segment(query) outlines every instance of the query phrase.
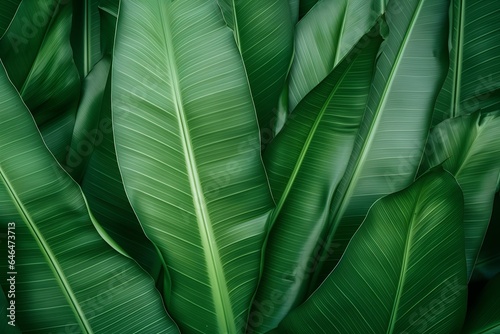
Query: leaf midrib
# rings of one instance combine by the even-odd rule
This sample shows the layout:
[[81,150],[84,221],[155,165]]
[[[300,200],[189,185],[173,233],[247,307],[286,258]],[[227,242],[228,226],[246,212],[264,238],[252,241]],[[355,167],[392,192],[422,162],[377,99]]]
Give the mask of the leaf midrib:
[[306,155],[312,142],[321,121],[327,109],[327,108],[338,89],[353,66],[356,61],[352,61],[345,70],[330,93],[328,97],[324,103],[310,130],[302,148],[298,159],[295,165],[291,175],[284,191],[272,215],[270,229],[279,215],[283,206],[286,201],[297,176],[301,168],[304,161]]
[[237,332],[228,291],[224,275],[223,267],[220,261],[220,257],[211,224],[210,217],[203,193],[201,182],[199,178],[194,152],[182,100],[180,82],[178,75],[175,56],[173,53],[174,45],[169,27],[170,25],[168,12],[166,12],[166,5],[160,1],[157,1],[161,18],[161,23],[165,44],[166,64],[170,71],[175,110],[178,118],[180,135],[186,162],[187,173],[189,180],[195,209],[206,262],[208,269],[207,270],[212,289],[212,295],[218,323],[222,332],[233,333]]
[[16,193],[13,187],[8,180],[2,168],[0,166],[0,180],[4,183],[9,194],[18,210],[19,213],[38,245],[40,250],[45,258],[55,277],[58,282],[60,287],[75,315],[82,331],[89,334],[94,333],[88,321],[64,273],[50,247],[36,225]]
[[458,0],[459,7],[459,26],[457,30],[457,39],[455,45],[455,50],[456,54],[454,68],[453,79],[453,89],[452,96],[451,113],[450,117],[455,117],[458,115],[460,99],[461,87],[462,66],[463,54],[463,50],[464,18],[464,10],[465,0]]

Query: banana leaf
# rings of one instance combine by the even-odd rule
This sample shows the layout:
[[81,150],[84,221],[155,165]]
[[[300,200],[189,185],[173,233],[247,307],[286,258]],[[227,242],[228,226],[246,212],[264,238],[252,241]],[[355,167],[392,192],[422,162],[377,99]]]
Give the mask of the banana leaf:
[[64,167],[74,180],[80,184],[89,204],[90,209],[101,225],[117,243],[155,279],[160,279],[161,260],[155,248],[151,242],[145,235],[128,201],[121,178],[116,158],[111,119],[111,82],[110,78],[111,62],[110,56],[106,56],[97,63],[84,81],[82,87],[82,96],[78,110],[71,144],[67,159]]
[[74,51],[74,60],[77,66],[81,78],[85,78],[89,73],[97,62],[102,58],[102,54],[100,46],[101,42],[100,35],[100,23],[99,0],[78,0],[74,2],[73,27],[71,37],[72,46]]
[[0,40],[0,57],[12,82],[19,92],[33,115],[46,144],[59,162],[64,162],[71,139],[80,89],[80,80],[78,72],[73,60],[73,53],[70,42],[70,36],[72,20],[72,2],[65,0],[51,0],[49,1],[22,1],[14,19],[5,34]]
[[307,14],[311,9],[318,1],[319,0],[300,0],[299,13],[299,18],[301,18]]
[[497,275],[486,285],[479,295],[476,303],[469,310],[462,334],[495,334],[500,332],[500,275]]
[[263,136],[273,137],[276,119],[276,110],[281,92],[286,79],[293,52],[293,25],[289,0],[255,0],[249,1],[217,0],[220,6],[226,22],[233,32],[243,58],[261,130]]
[[[323,233],[327,222],[329,207],[335,190],[343,176],[361,123],[373,76],[376,57],[382,38],[372,35],[367,45],[360,45],[321,83],[301,102],[294,113],[294,117],[265,151],[264,160],[277,206],[271,218],[272,227],[267,242],[263,275],[250,317],[249,325],[253,332],[263,333],[277,326],[287,313],[304,299],[311,269],[308,265],[317,251],[317,242]],[[280,303],[273,303],[272,311],[262,314],[261,321],[257,322],[252,315],[258,314],[262,304],[276,295],[280,295],[284,300]]]
[[168,310],[183,332],[236,333],[244,331],[251,299],[256,289],[260,270],[261,250],[267,230],[267,220],[274,206],[260,156],[259,131],[241,55],[215,1],[138,1],[122,0],[118,18],[112,78],[113,123],[117,158],[127,195],[146,234],[158,248],[166,262],[166,270],[171,278],[172,289],[164,294]]
[[299,102],[318,84],[324,79],[341,60],[374,25],[381,14],[379,6],[379,0],[320,0],[297,25],[295,31],[295,56],[290,73],[289,90],[289,111],[293,111]]
[[448,75],[436,103],[433,125],[437,125],[443,120],[465,114],[469,114],[478,110],[491,108],[495,110],[500,109],[500,59],[498,55],[500,51],[500,21],[497,17],[500,13],[500,2],[496,0],[474,1],[452,0],[450,24],[450,63]]
[[436,169],[423,176],[408,188],[380,199],[372,206],[363,223],[350,242],[341,260],[336,268],[306,302],[290,313],[278,327],[278,333],[425,333],[446,334],[459,332],[465,316],[467,297],[467,281],[464,249],[463,212],[463,198],[459,185],[449,173]]
[[98,5],[100,17],[100,35],[101,43],[100,48],[104,54],[112,55],[114,43],[114,39],[116,30],[116,26],[118,11],[120,0],[100,0]]
[[428,143],[422,162],[421,170],[425,171],[429,168],[442,164],[444,168],[454,175],[463,190],[465,201],[464,225],[468,276],[471,275],[490,221],[496,189],[496,182],[500,174],[500,139],[498,135],[500,127],[500,112],[492,113],[484,113],[477,112],[470,115],[466,115],[444,121],[434,128],[429,136]]
[[15,263],[0,262],[1,284],[5,294],[10,288],[10,284],[5,275],[15,275],[16,291],[16,322],[25,332],[76,332],[87,333],[112,332],[121,333],[141,330],[146,328],[152,332],[178,333],[177,328],[167,314],[151,277],[132,260],[124,256],[122,251],[106,234],[88,211],[88,205],[77,184],[67,175],[47,149],[28,110],[8,78],[2,63],[0,70],[0,179],[0,226],[2,231],[15,224]]
[[19,5],[22,0],[3,0],[0,4],[0,36],[1,38],[10,24],[14,16]]
[[318,264],[310,284],[311,293],[332,270],[342,255],[349,241],[363,220],[369,208],[378,198],[405,188],[413,182],[419,166],[432,118],[432,114],[438,90],[442,85],[447,69],[446,28],[449,0],[412,0],[399,3],[401,7],[395,7],[389,3],[386,15],[389,33],[382,46],[364,119],[345,174],[334,195],[329,218],[330,223],[329,231],[320,242],[324,244],[318,255]]

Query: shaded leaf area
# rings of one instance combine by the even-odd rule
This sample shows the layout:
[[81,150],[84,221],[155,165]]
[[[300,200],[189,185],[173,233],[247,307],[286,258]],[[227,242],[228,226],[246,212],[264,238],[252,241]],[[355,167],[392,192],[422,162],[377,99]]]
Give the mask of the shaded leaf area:
[[497,275],[486,285],[479,295],[475,304],[469,308],[466,321],[462,333],[467,334],[497,334],[500,330],[500,300],[498,297],[500,294],[500,275]]
[[257,114],[261,131],[265,132],[265,136],[272,137],[275,130],[276,110],[281,92],[286,79],[293,52],[293,24],[291,16],[291,11],[288,0],[256,0],[248,1],[218,0],[227,24],[233,31],[243,59]]
[[500,234],[500,195],[498,192],[495,197],[492,214],[489,226],[478,256],[471,279],[473,281],[483,282],[488,280],[500,273],[500,246],[498,241],[498,237]]
[[500,13],[500,2],[495,0],[477,1],[452,0],[452,5],[450,21],[450,65],[448,75],[437,101],[432,125],[436,125],[445,119],[471,113],[481,109],[499,110],[500,106],[500,50],[500,21],[498,17]]
[[307,14],[311,9],[318,1],[319,0],[300,0],[299,11],[299,18],[301,18]]
[[278,204],[271,218],[272,227],[267,242],[263,274],[258,292],[255,298],[253,313],[258,312],[260,303],[278,294],[283,301],[272,304],[272,310],[264,315],[261,324],[248,324],[254,332],[264,332],[275,327],[291,309],[303,301],[307,288],[308,278],[311,269],[309,265],[318,251],[317,242],[324,234],[329,210],[333,194],[345,171],[363,115],[370,88],[376,57],[382,38],[373,36],[367,45],[353,51],[348,59],[343,62],[299,104],[292,119],[265,152],[264,159],[274,197]]
[[388,30],[388,36],[382,45],[364,119],[345,174],[335,193],[330,210],[330,224],[328,233],[318,259],[318,265],[311,281],[310,291],[314,290],[332,270],[342,255],[347,244],[363,220],[369,208],[378,198],[405,188],[413,182],[422,156],[432,117],[432,113],[438,90],[441,86],[445,76],[447,60],[445,27],[447,23],[448,1],[413,0],[401,2],[399,9],[387,10],[386,15]]
[[89,73],[97,62],[102,58],[100,33],[101,25],[100,26],[99,0],[85,0],[83,1],[74,1],[74,4],[71,40],[72,47],[74,51],[74,60],[78,69],[81,78],[85,78]]
[[15,14],[18,7],[22,0],[3,0],[0,4],[0,37],[4,34],[12,20]]
[[490,221],[496,189],[496,182],[500,174],[500,138],[497,133],[500,126],[500,112],[483,114],[477,111],[476,113],[447,120],[441,123],[431,131],[428,141],[428,145],[422,163],[421,170],[423,171],[441,164],[448,171],[455,176],[464,193],[465,203],[464,223],[467,264],[469,278],[471,275]]
[[467,295],[465,254],[463,250],[464,234],[462,225],[463,211],[463,197],[459,186],[449,173],[436,169],[422,177],[407,189],[382,198],[373,205],[363,223],[352,239],[337,267],[307,301],[289,314],[279,326],[277,333],[454,333],[458,332],[465,316]]
[[80,80],[77,70],[73,61],[73,53],[70,43],[72,12],[71,1],[59,0],[49,1],[22,1],[14,19],[5,34],[0,40],[0,56],[11,80],[19,92],[34,117],[46,144],[59,162],[64,161],[70,141],[75,118],[75,114],[79,98]]
[[378,5],[376,0],[321,0],[297,25],[295,31],[295,57],[290,71],[289,90],[289,112],[293,111],[299,102],[318,84],[323,80],[342,59],[374,25],[382,13],[376,10]]
[[[3,320],[0,324],[0,329],[2,333],[9,334],[16,334],[21,333],[17,324],[15,320],[15,304],[13,307],[10,300],[15,300],[12,295],[11,298],[7,299],[5,294],[4,294],[3,290],[0,290],[0,316]],[[1,249],[2,254],[8,253],[5,251],[7,243]],[[13,316],[11,319],[11,310],[14,310],[12,316]],[[9,277],[5,278],[9,280]]]
[[113,64],[112,85],[113,121],[118,161],[127,195],[147,235],[158,248],[165,260],[173,289],[164,293],[168,309],[183,332],[237,333],[244,331],[250,302],[257,286],[260,267],[261,250],[265,236],[268,217],[274,206],[260,156],[259,134],[256,117],[241,56],[216,2],[199,0],[166,2],[153,0],[141,2],[123,0],[120,7]]
[[100,32],[101,42],[100,47],[103,54],[112,55],[114,44],[114,40],[116,29],[116,25],[119,6],[120,0],[100,0],[98,8],[99,8],[100,22]]
[[[107,331],[111,328],[117,332],[136,331],[147,328],[154,332],[177,333],[177,328],[165,312],[160,295],[154,287],[154,281],[135,262],[119,253],[120,249],[102,230],[89,212],[86,201],[79,187],[62,169],[47,149],[29,112],[9,80],[2,65],[0,76],[0,108],[2,112],[0,119],[0,209],[2,230],[6,232],[9,222],[14,222],[16,227],[16,289],[23,292],[16,295],[16,318],[23,331],[45,332],[49,331],[90,333]],[[7,260],[0,264],[2,273],[8,273]],[[2,278],[1,282],[4,293],[9,289],[7,280]]]
[[78,109],[71,145],[64,168],[81,187],[87,199],[90,209],[101,225],[120,246],[147,271],[157,280],[160,272],[161,261],[157,252],[150,240],[146,237],[130,205],[126,195],[117,163],[113,137],[111,113],[111,82],[110,77],[111,59],[107,56],[97,63],[84,81],[82,87],[82,95]]

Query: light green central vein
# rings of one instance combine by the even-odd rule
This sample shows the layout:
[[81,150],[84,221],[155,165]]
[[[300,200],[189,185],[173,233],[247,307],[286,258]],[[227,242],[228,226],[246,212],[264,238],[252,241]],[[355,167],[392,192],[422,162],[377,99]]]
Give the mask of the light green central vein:
[[175,57],[173,53],[174,47],[169,26],[167,7],[163,1],[158,2],[166,45],[167,63],[170,70],[172,80],[172,92],[179,123],[180,136],[182,141],[190,184],[201,238],[211,287],[213,300],[219,327],[219,332],[224,333],[237,333],[231,303],[222,265],[211,223],[198,172],[184,108],[181,95],[180,81],[178,76]]
[[417,208],[423,191],[424,190],[420,189],[416,200],[413,208],[413,212],[411,221],[408,226],[408,229],[405,241],[403,256],[400,274],[397,288],[395,297],[387,330],[386,334],[390,334],[394,332],[394,328],[397,321],[398,310],[401,298],[406,277],[409,259],[410,247],[412,243],[413,235],[413,226],[416,220],[416,216],[418,211]]
[[349,65],[343,73],[330,93],[327,99],[324,103],[315,120],[308,134],[308,136],[301,150],[300,154],[284,191],[271,217],[269,229],[270,229],[279,215],[283,206],[286,201],[304,161],[306,155],[309,150],[310,146],[327,108],[338,89],[340,85],[343,81],[352,67],[355,62],[353,60]]
[[[409,38],[419,16],[425,0],[420,0],[409,25],[407,29],[406,34],[402,42],[394,63],[381,96],[380,101],[375,112],[374,120],[372,122],[366,139],[363,144],[361,151],[354,167],[354,172],[351,177],[345,192],[340,199],[340,203],[333,208],[331,214],[334,217],[331,224],[331,229],[327,240],[326,247],[322,249],[320,258],[324,258],[329,249],[344,213],[350,203],[350,199],[354,192],[362,170],[372,146],[376,131],[380,124],[383,112],[382,111],[386,104],[388,99],[388,93],[394,82],[394,78],[402,60],[403,54],[407,47],[409,42]],[[320,262],[317,269],[313,275],[311,282],[311,287],[315,284],[322,269],[323,262]]]
[[42,254],[47,259],[47,263],[54,274],[55,279],[57,280],[61,289],[74,313],[82,331],[89,334],[93,333],[91,326],[86,317],[64,273],[64,272],[48,244],[31,217],[16,193],[13,187],[8,180],[2,168],[0,166],[0,181],[6,186],[7,190],[23,220],[37,243]]

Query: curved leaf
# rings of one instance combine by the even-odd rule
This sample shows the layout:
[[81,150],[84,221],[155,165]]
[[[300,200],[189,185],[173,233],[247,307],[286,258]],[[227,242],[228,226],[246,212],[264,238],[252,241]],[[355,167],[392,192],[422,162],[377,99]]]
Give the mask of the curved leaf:
[[111,55],[113,51],[114,44],[114,40],[116,29],[116,25],[119,6],[121,0],[99,0],[100,25],[101,49],[103,53]]
[[127,199],[117,163],[113,136],[111,116],[111,82],[110,78],[111,60],[106,56],[97,63],[83,82],[82,96],[78,110],[71,145],[64,168],[81,186],[92,212],[102,226],[118,244],[154,278],[158,278],[161,266],[161,261],[152,243],[145,235]]
[[469,277],[470,277],[490,221],[496,189],[496,182],[500,174],[500,139],[498,135],[500,127],[500,112],[485,114],[477,112],[471,115],[466,115],[444,121],[434,128],[429,137],[425,155],[421,166],[423,170],[442,164],[444,168],[454,175],[464,192],[465,204],[464,226],[465,230],[467,264]]
[[78,72],[74,64],[70,40],[72,13],[71,1],[61,0],[51,0],[49,1],[22,1],[14,19],[5,34],[0,40],[0,56],[7,70],[7,73],[33,115],[47,145],[58,161],[64,161],[71,138],[79,95],[80,83]]
[[[77,185],[59,166],[44,144],[30,114],[15,89],[10,83],[2,65],[0,69],[0,107],[2,111],[0,119],[0,218],[2,232],[7,230],[9,222],[15,223],[16,279],[16,318],[23,331],[48,332],[80,332],[85,333],[112,332],[123,333],[147,328],[153,332],[176,333],[177,329],[167,315],[151,278],[131,260],[121,255],[102,239],[108,237],[98,229],[98,225],[89,213],[86,201]],[[2,275],[10,271],[6,261],[1,261],[0,268]],[[2,289],[8,290],[7,279],[1,279]]]
[[477,1],[452,0],[452,9],[450,45],[450,63],[449,72],[436,104],[433,125],[436,125],[445,119],[471,113],[480,109],[493,108],[497,110],[500,108],[500,59],[498,55],[500,51],[500,21],[497,17],[500,13],[500,2],[495,0]]
[[270,137],[274,130],[275,116],[279,98],[288,73],[293,51],[293,30],[294,22],[292,22],[291,13],[288,0],[255,0],[249,1],[227,0],[218,0],[228,26],[232,29],[243,58],[261,130],[271,132]]
[[477,299],[476,303],[469,310],[462,334],[497,334],[500,330],[500,275],[497,275],[484,287]]
[[264,270],[254,304],[254,312],[258,312],[261,303],[278,294],[283,296],[283,302],[273,304],[272,311],[262,315],[262,323],[250,323],[251,330],[263,333],[275,327],[292,308],[302,301],[307,290],[309,262],[318,250],[317,243],[324,231],[333,194],[345,171],[363,115],[369,92],[378,48],[381,42],[381,37],[372,36],[367,45],[361,45],[300,103],[293,115],[293,118],[265,151],[264,159],[274,196],[278,203],[271,219],[272,228],[267,241]]
[[298,103],[318,84],[324,79],[341,60],[375,24],[381,13],[376,9],[380,0],[323,0],[317,3],[297,25],[295,32],[295,55],[290,74],[289,91],[289,111],[294,110]]
[[328,238],[323,241],[326,245],[318,255],[319,265],[312,280],[310,292],[316,288],[335,266],[350,239],[364,218],[370,206],[380,197],[405,188],[414,180],[423,152],[431,121],[433,109],[438,89],[442,84],[445,75],[447,54],[446,49],[446,27],[448,8],[448,0],[412,0],[400,2],[400,11],[388,9],[386,15],[389,33],[382,46],[364,119],[345,174],[334,196],[329,219],[331,223]]
[[244,330],[250,302],[256,288],[260,267],[261,249],[266,232],[266,222],[273,207],[273,203],[260,156],[259,133],[241,55],[215,1],[163,1],[157,0],[141,1],[121,0],[114,55],[112,92],[113,118],[118,161],[128,197],[146,233],[163,255],[172,281],[172,290],[165,294],[168,309],[184,332],[237,333]]
[[437,333],[456,333],[460,328],[465,316],[467,296],[466,270],[463,240],[464,236],[462,225],[463,209],[463,197],[459,186],[451,175],[443,171],[434,170],[422,177],[407,189],[380,199],[372,207],[363,223],[352,239],[337,267],[307,301],[288,315],[279,327],[280,332],[289,333]]
[[22,0],[4,0],[0,2],[0,37],[4,34],[13,19],[17,9]]

